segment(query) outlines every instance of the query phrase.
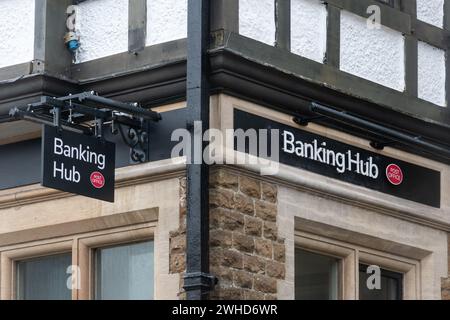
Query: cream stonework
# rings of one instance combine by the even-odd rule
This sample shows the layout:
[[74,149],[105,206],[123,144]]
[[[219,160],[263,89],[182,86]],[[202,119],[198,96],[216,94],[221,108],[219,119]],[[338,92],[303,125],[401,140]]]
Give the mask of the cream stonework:
[[[278,237],[283,238],[286,249],[286,274],[284,279],[277,282],[277,299],[293,299],[295,290],[294,279],[295,272],[294,257],[294,249],[299,242],[295,232],[313,232],[314,236],[324,237],[328,246],[351,247],[355,256],[362,257],[368,261],[371,256],[380,258],[373,262],[405,274],[405,299],[439,299],[448,297],[448,280],[444,280],[449,276],[448,233],[450,229],[450,171],[447,165],[390,148],[385,148],[380,154],[396,158],[430,168],[441,172],[442,186],[441,209],[433,208],[391,196],[339,181],[293,167],[281,165],[278,174],[267,178],[278,185],[277,217]],[[217,105],[213,107],[213,115],[219,118],[213,122],[217,128],[223,130],[233,128],[233,109],[237,108],[252,113],[295,127],[292,117],[263,107],[259,105],[221,94]],[[376,152],[369,145],[369,141],[311,123],[305,130]],[[258,175],[260,168],[256,165],[235,165],[235,170],[241,170],[246,174]],[[358,295],[358,284],[354,282],[343,294],[342,299],[356,299]],[[347,270],[358,268],[353,263],[347,264]]]
[[[185,166],[182,161],[167,160],[117,170],[116,178],[118,186],[116,190],[116,200],[114,204],[106,203],[89,199],[79,196],[74,196],[55,191],[49,191],[39,186],[33,186],[10,190],[2,191],[0,195],[0,239],[8,240],[6,245],[0,241],[0,253],[28,244],[21,241],[23,233],[33,241],[52,241],[54,229],[45,229],[49,227],[67,224],[74,224],[94,218],[105,217],[119,217],[131,212],[153,208],[157,208],[158,212],[154,234],[155,248],[155,299],[178,299],[179,285],[179,276],[169,273],[169,232],[178,227],[179,215],[179,177],[183,176]],[[101,225],[100,229],[109,229],[108,225]],[[122,224],[132,223],[128,218]],[[17,244],[11,244],[11,239],[15,239]],[[62,238],[70,234],[61,234]]]
[[[447,165],[390,148],[378,152],[370,148],[369,141],[311,123],[304,130],[375,152],[430,168],[441,172],[442,184],[441,208],[433,208],[282,164],[275,175],[261,177],[259,164],[233,164],[215,165],[210,168],[210,272],[220,280],[210,297],[215,299],[295,299],[295,247],[338,257],[342,260],[342,274],[339,295],[340,299],[357,299],[359,292],[357,272],[359,263],[376,264],[404,276],[404,299],[450,299],[449,262],[450,200],[450,169]],[[73,261],[87,267],[86,252],[97,245],[110,241],[118,243],[132,239],[153,239],[155,243],[155,299],[185,299],[183,280],[186,270],[186,158],[179,158],[116,169],[116,203],[110,204],[32,185],[0,192],[0,293],[2,299],[14,298],[14,277],[12,265],[16,259],[70,250],[83,254],[73,254]],[[240,109],[296,128],[291,116],[233,97],[221,94],[211,97],[211,127],[222,130],[233,129],[233,109]],[[88,290],[73,292],[72,299],[87,299],[92,297]],[[184,103],[159,108],[166,111],[185,107]],[[89,279],[82,278],[85,287],[89,287]]]

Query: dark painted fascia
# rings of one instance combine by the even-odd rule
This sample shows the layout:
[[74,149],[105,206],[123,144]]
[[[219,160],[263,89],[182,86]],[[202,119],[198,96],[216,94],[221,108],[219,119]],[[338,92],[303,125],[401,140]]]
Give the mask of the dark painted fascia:
[[28,64],[14,66],[7,69],[8,74],[15,77],[7,81],[0,81],[0,115],[7,114],[10,108],[24,105],[37,101],[41,95],[62,96],[83,91],[95,91],[102,95],[125,101],[138,101],[150,105],[161,104],[176,100],[184,99],[185,95],[186,61],[186,38],[145,48],[137,54],[133,54],[126,52],[84,63],[73,65],[70,71],[72,81],[49,73],[31,74],[26,73]]
[[[414,97],[373,83],[342,72],[333,67],[306,59],[281,49],[268,46],[236,34],[220,31],[215,34],[210,56],[212,91],[228,93],[288,113],[308,113],[308,102],[312,100],[351,112],[361,117],[441,143],[450,144],[450,108],[442,108]],[[7,113],[11,107],[24,105],[37,100],[42,95],[60,96],[93,89],[102,95],[124,101],[138,101],[149,107],[186,99],[186,40],[181,40],[162,45],[147,48],[138,55],[122,54],[74,66],[71,74],[77,77],[76,83],[44,75],[33,75],[18,79],[14,82],[0,84],[0,115]],[[364,133],[330,122],[325,123],[365,138]]]
[[4,67],[0,69],[0,86],[5,83],[10,83],[20,78],[23,78],[24,76],[32,74],[33,70],[33,63],[31,62],[27,62],[25,63],[19,64],[11,66]]
[[[221,52],[226,52],[240,57],[245,61],[253,62],[266,68],[262,74],[266,76],[266,83],[277,86],[281,92],[286,91],[318,99],[313,93],[306,89],[302,92],[295,88],[300,88],[298,83],[308,83],[308,87],[317,88],[320,93],[338,91],[332,95],[342,94],[359,100],[359,104],[368,103],[382,112],[389,111],[394,111],[429,124],[450,129],[450,109],[441,107],[417,98],[341,71],[330,66],[313,61],[291,53],[285,50],[280,50],[243,36],[233,33],[227,33],[221,37],[225,41],[221,44],[216,43],[216,48],[211,50],[212,55]],[[291,82],[283,82],[269,81],[274,78],[270,76],[269,69],[279,72],[291,77]],[[250,69],[250,74],[254,64],[250,68],[242,64],[235,71]],[[369,111],[358,107],[357,111],[363,114]],[[341,106],[345,109],[349,106]]]
[[138,102],[147,107],[157,106],[173,102],[185,100],[186,92],[186,60],[170,63],[157,67],[119,76],[108,77],[101,80],[84,83],[79,85],[80,91],[95,91],[104,96],[122,101],[127,101]]
[[7,83],[0,83],[0,115],[8,114],[9,110],[13,107],[25,106],[26,104],[39,101],[42,95],[55,96],[63,96],[72,93],[77,93],[79,89],[77,85],[71,82],[46,75],[40,74],[36,74],[23,77]]
[[308,105],[310,100],[319,101],[325,104],[348,111],[367,119],[402,130],[426,137],[439,142],[450,144],[450,130],[447,125],[443,126],[436,123],[425,123],[422,118],[412,116],[345,94],[324,86],[315,84],[307,80],[279,70],[273,70],[272,67],[266,66],[226,50],[215,51],[211,57],[212,73],[211,77],[214,87],[227,92],[237,94],[242,97],[285,112],[298,112],[308,115],[309,110]]
[[[391,110],[382,110],[380,107],[337,92],[327,88],[315,86],[308,82],[297,79],[282,72],[269,70],[265,67],[227,52],[222,52],[212,56],[211,61],[213,72],[211,76],[211,81],[214,92],[227,94],[285,113],[293,115],[314,116],[309,110],[309,102],[312,98],[316,101],[327,101],[328,105],[346,110],[365,119],[399,130],[405,133],[415,134],[439,145],[445,144],[450,146],[450,131],[437,125],[427,124],[419,119],[413,118]],[[316,123],[371,141],[379,138],[359,129],[329,119],[325,119]],[[450,164],[450,160],[442,157],[436,156],[414,149],[400,145],[393,145],[394,148],[444,163]],[[284,85],[290,83],[289,90],[280,89],[279,84]],[[307,92],[309,97],[302,95]],[[277,82],[277,86],[272,85]]]

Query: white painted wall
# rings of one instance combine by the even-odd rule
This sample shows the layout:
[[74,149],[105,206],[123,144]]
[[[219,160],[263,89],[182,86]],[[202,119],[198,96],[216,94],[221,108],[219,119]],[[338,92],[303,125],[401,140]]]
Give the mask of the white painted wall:
[[325,4],[319,0],[291,0],[291,51],[294,53],[321,63],[323,63],[326,52],[327,22],[327,10]]
[[239,33],[242,35],[265,43],[271,45],[275,45],[275,34],[276,30],[275,23],[275,0],[239,0]]
[[423,21],[438,27],[442,28],[443,26],[444,10],[443,12],[444,4],[444,0],[417,0],[417,16],[419,20]]
[[368,29],[366,19],[345,11],[341,11],[341,42],[340,49],[341,61],[340,69],[344,71],[360,77],[399,91],[403,91],[405,87],[404,44],[404,38],[402,34],[391,29],[384,27],[380,29]]
[[77,30],[81,38],[81,45],[76,57],[76,63],[80,63],[123,52],[128,51],[128,0],[89,0],[78,5],[79,9],[78,13]]
[[147,0],[147,32],[146,45],[152,45],[184,38],[187,38],[187,0]]
[[429,101],[440,106],[446,106],[446,90],[445,86],[446,78],[445,51],[423,42],[419,41],[418,48],[418,94],[419,98]]
[[34,60],[34,41],[35,19],[35,0],[0,0],[0,68],[27,62]]

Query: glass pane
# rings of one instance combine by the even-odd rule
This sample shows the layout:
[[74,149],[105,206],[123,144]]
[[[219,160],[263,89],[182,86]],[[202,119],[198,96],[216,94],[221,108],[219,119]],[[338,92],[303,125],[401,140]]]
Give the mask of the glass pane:
[[113,247],[96,249],[96,299],[109,300],[153,300],[154,292],[154,245],[152,241],[139,243]]
[[[360,265],[359,274],[359,300],[402,300],[403,275],[402,274],[389,271],[381,269],[380,282],[380,289],[374,289],[370,290],[367,284],[367,280],[373,275],[373,272],[367,274],[367,266],[363,265]],[[372,277],[370,283],[373,284],[373,280]]]
[[70,275],[67,271],[72,264],[71,257],[71,253],[49,256],[35,259],[19,261],[16,265],[17,282],[16,287],[17,291],[17,299],[22,300],[71,300],[71,291],[67,285]]
[[339,259],[317,254],[299,249],[296,249],[295,262],[296,263],[295,268],[296,272],[295,277],[295,294],[297,300],[337,300],[339,296]]

